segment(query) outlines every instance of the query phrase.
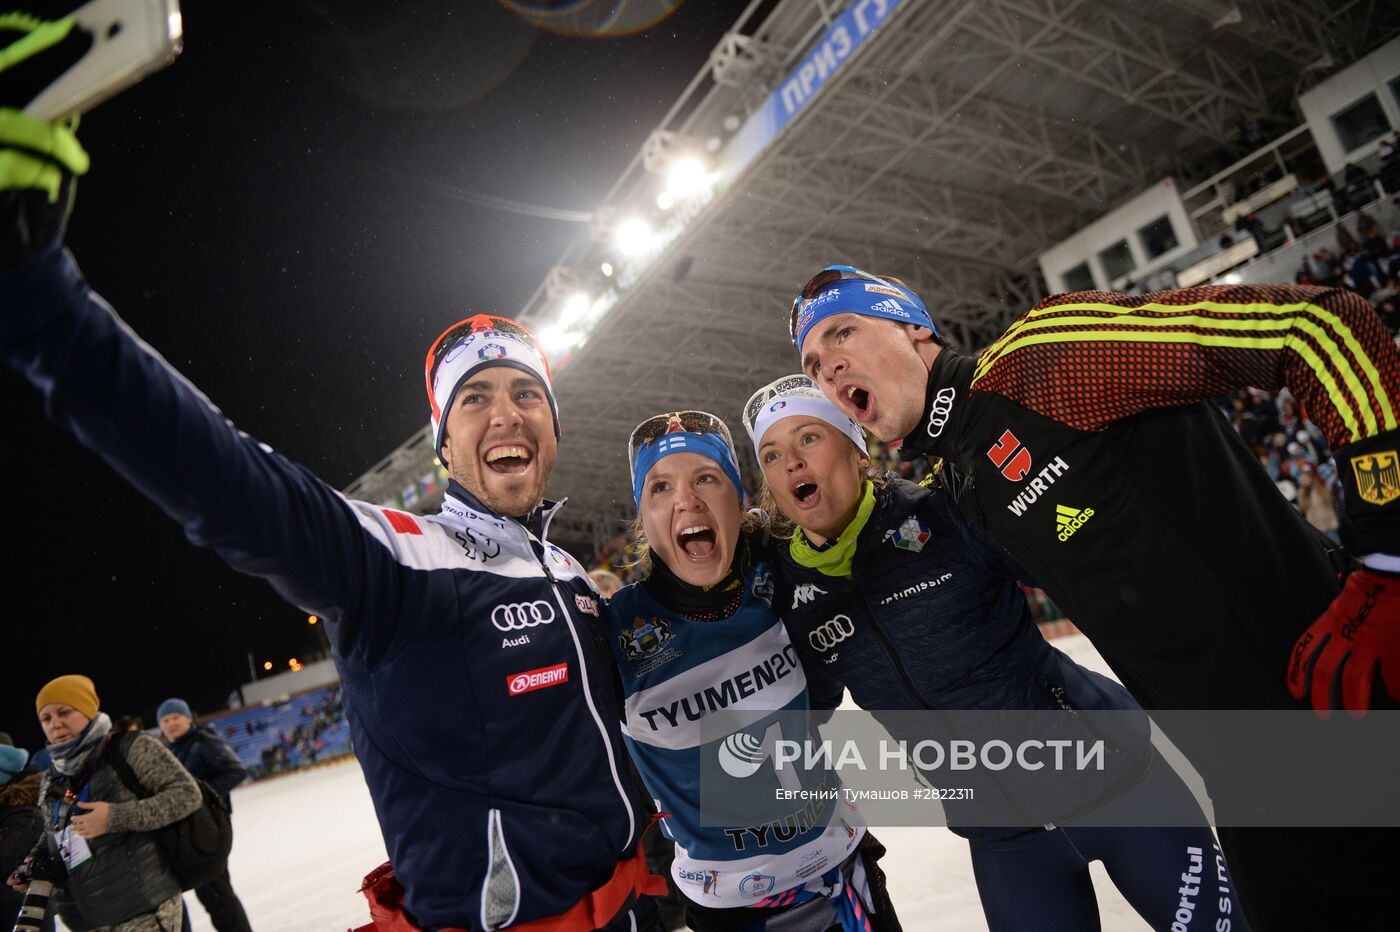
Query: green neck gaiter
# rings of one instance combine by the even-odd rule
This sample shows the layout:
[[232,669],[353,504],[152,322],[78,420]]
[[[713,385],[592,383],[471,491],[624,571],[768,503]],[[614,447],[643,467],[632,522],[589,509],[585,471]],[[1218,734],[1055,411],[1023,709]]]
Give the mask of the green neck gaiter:
[[815,570],[827,576],[849,578],[852,574],[852,565],[856,549],[857,539],[874,508],[876,497],[874,485],[868,479],[864,484],[864,494],[855,516],[831,547],[821,550],[815,549],[808,541],[800,528],[796,529],[790,543],[790,555],[798,565]]

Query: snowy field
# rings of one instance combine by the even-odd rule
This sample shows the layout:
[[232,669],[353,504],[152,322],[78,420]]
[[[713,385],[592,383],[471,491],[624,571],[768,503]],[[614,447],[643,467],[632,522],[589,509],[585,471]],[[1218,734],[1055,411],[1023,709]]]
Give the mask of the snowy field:
[[[306,930],[342,932],[369,919],[358,887],[362,876],[385,859],[385,851],[359,766],[353,762],[239,788],[234,794],[235,845],[230,864],[232,878],[257,932],[302,932]],[[892,895],[905,929],[914,932],[976,932],[987,928],[978,902],[966,843],[943,828],[878,828],[877,835],[890,851],[883,863],[890,877]],[[1096,864],[1094,873],[1104,930],[1115,932],[1147,929]],[[1106,666],[1082,635],[1057,640],[1055,644],[1083,665],[1107,674]],[[186,895],[195,931],[213,929],[195,897]]]

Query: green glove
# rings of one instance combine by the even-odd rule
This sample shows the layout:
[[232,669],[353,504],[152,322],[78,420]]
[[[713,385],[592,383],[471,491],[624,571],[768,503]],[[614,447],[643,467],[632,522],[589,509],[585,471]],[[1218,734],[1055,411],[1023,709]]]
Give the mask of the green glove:
[[82,175],[88,170],[89,159],[69,126],[45,123],[26,117],[19,109],[73,63],[89,45],[88,38],[75,31],[72,17],[46,22],[22,13],[0,14],[0,42],[7,42],[0,50],[0,191],[41,190],[51,204],[57,204],[65,175]]
[[0,108],[0,191],[17,190],[38,190],[44,192],[50,204],[57,204],[65,173],[75,176],[85,175],[89,168],[89,157],[78,141],[72,129],[65,125],[35,120],[16,110]]
[[89,158],[74,134],[77,120],[50,124],[24,115],[22,108],[84,55],[93,42],[91,34],[76,26],[71,18],[48,22],[21,13],[0,14],[0,268],[14,267],[63,236],[74,195],[74,178],[88,172]]

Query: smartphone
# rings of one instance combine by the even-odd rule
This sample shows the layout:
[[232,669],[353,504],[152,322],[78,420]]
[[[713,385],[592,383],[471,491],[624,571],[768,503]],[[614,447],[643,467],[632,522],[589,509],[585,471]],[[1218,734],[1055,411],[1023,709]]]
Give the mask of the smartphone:
[[72,13],[77,25],[92,34],[93,43],[86,54],[30,101],[24,108],[24,114],[46,121],[62,119],[83,113],[173,62],[181,51],[183,31],[179,0],[92,0]]

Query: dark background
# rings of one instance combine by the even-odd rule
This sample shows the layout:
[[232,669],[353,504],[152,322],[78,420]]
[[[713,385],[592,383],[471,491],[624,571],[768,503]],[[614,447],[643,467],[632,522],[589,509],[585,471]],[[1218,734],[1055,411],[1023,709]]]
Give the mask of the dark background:
[[[186,49],[176,64],[83,117],[80,134],[94,165],[82,183],[68,241],[90,281],[132,326],[244,430],[312,468],[332,486],[343,487],[427,421],[420,364],[427,345],[447,324],[478,311],[513,312],[534,291],[580,225],[478,206],[473,193],[584,212],[596,206],[746,5],[745,0],[692,0],[658,23],[629,35],[563,35],[535,27],[519,10],[498,2],[196,2],[184,3]],[[198,713],[222,707],[229,692],[248,679],[248,652],[281,668],[319,647],[318,631],[260,580],[236,574],[211,554],[188,545],[178,527],[43,415],[36,393],[12,371],[0,369],[0,471],[8,497],[3,542],[3,644],[0,648],[0,727],[32,750],[42,743],[32,703],[39,686],[57,674],[82,673],[94,677],[105,712],[152,718],[162,698],[182,695]],[[44,13],[75,8],[70,3],[28,5]]]

